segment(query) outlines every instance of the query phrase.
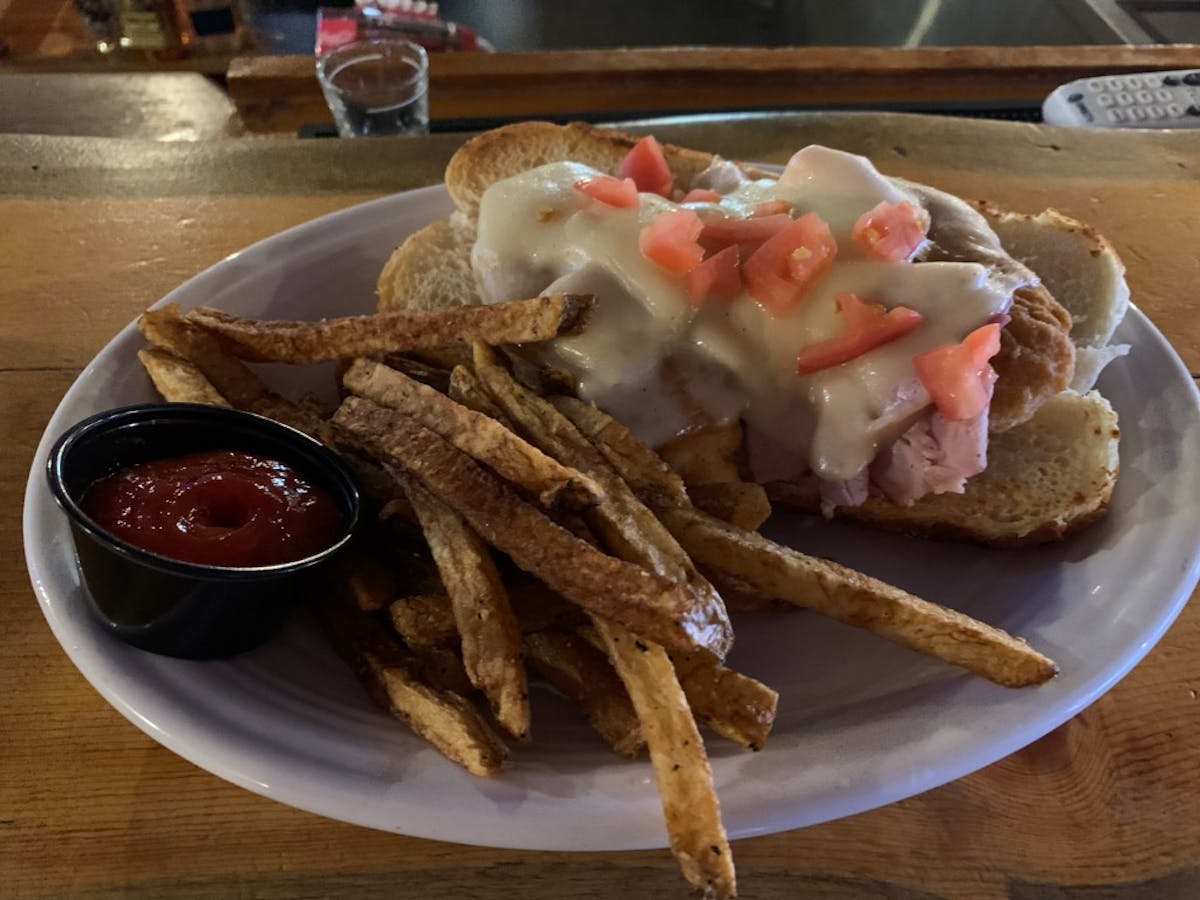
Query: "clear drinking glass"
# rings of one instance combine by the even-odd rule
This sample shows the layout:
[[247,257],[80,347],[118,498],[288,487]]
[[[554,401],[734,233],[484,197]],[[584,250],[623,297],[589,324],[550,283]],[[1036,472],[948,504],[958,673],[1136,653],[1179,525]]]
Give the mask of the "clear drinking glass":
[[322,55],[317,62],[317,74],[327,103],[334,117],[339,135],[345,137],[424,134],[428,132],[428,57],[423,47],[408,41],[387,38],[356,41],[338,47]]

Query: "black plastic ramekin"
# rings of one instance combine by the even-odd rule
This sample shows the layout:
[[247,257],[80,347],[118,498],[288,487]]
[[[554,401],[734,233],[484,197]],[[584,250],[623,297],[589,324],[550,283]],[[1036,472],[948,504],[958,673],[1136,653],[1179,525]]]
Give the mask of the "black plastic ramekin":
[[[184,403],[156,403],[113,409],[79,422],[62,435],[51,450],[47,472],[50,489],[69,520],[89,606],[96,619],[116,638],[142,649],[170,656],[197,659],[228,657],[255,648],[277,633],[300,603],[304,592],[297,580],[310,576],[349,541],[359,518],[359,495],[353,478],[337,456],[309,436],[264,417],[231,409]],[[328,492],[344,514],[345,526],[338,538],[319,553],[295,561],[262,567],[225,567],[175,560],[143,549],[118,538],[89,518],[78,505],[87,488],[100,479],[135,464],[209,450],[236,450],[274,459],[295,468],[306,480]]]

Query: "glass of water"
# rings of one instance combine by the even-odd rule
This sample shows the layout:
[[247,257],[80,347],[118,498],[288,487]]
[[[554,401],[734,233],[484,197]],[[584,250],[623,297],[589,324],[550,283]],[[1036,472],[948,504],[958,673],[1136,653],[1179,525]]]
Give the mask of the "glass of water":
[[334,117],[339,135],[345,137],[424,134],[428,132],[428,57],[423,47],[408,41],[384,38],[355,41],[335,48],[322,55],[317,62],[317,74],[327,103]]

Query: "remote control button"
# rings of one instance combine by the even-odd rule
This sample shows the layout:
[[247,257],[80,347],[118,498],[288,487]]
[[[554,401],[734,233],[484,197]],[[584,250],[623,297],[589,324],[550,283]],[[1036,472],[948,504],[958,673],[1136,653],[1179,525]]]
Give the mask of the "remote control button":
[[1158,120],[1165,118],[1165,108],[1157,104],[1153,104],[1146,107],[1146,111],[1150,119]]
[[1068,102],[1077,103],[1083,100],[1083,94],[1076,92],[1071,94],[1067,98]]
[[1143,108],[1135,106],[1129,110],[1129,115],[1132,120],[1137,121],[1144,120],[1146,117],[1146,112]]
[[1154,90],[1154,98],[1160,102],[1167,103],[1171,101],[1172,97],[1171,92],[1163,89]]
[[1184,110],[1180,104],[1171,104],[1166,107],[1167,115],[1173,118],[1177,118],[1183,116]]
[[1196,117],[1200,117],[1200,105],[1194,104],[1188,107],[1185,112],[1189,116]]
[[1145,90],[1137,91],[1136,98],[1139,103],[1146,104],[1153,102],[1154,98],[1152,92]]
[[1107,78],[1105,81],[1106,87],[1111,91],[1117,91],[1122,89],[1123,85],[1121,80],[1117,78]]
[[1115,123],[1121,123],[1126,121],[1126,114],[1124,110],[1119,108],[1111,109],[1107,114],[1108,120]]
[[1123,80],[1123,86],[1134,91],[1142,86],[1142,82],[1139,76],[1126,76]]
[[1163,76],[1162,82],[1162,86],[1169,87],[1177,86],[1181,83],[1179,77],[1173,75]]
[[1123,106],[1130,106],[1133,102],[1133,96],[1127,92],[1121,92],[1116,94],[1116,99],[1117,103]]
[[1111,94],[1101,93],[1096,96],[1096,100],[1099,105],[1104,108],[1108,108],[1113,106],[1115,101]]
[[1182,80],[1183,84],[1194,86],[1200,85],[1200,71],[1193,71],[1182,76]]

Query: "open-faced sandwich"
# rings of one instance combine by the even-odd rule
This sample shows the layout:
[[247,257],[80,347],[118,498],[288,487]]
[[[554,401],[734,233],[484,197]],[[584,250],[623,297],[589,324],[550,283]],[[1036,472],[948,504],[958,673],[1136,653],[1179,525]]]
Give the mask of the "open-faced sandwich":
[[740,478],[764,484],[775,501],[890,528],[1012,545],[1059,538],[1102,516],[1118,476],[1116,413],[1092,386],[1101,367],[1125,349],[1108,345],[1129,301],[1121,263],[1103,237],[1053,210],[1031,217],[963,200],[936,189],[880,174],[866,158],[815,145],[799,149],[779,176],[702,153],[583,125],[524,123],[485,133],[464,145],[449,163],[445,180],[457,212],[407,238],[381,273],[378,289],[382,309],[431,309],[460,304],[489,304],[553,293],[596,295],[596,312],[586,331],[530,350],[537,363],[566,374],[579,395],[614,415],[663,452],[691,484]]

